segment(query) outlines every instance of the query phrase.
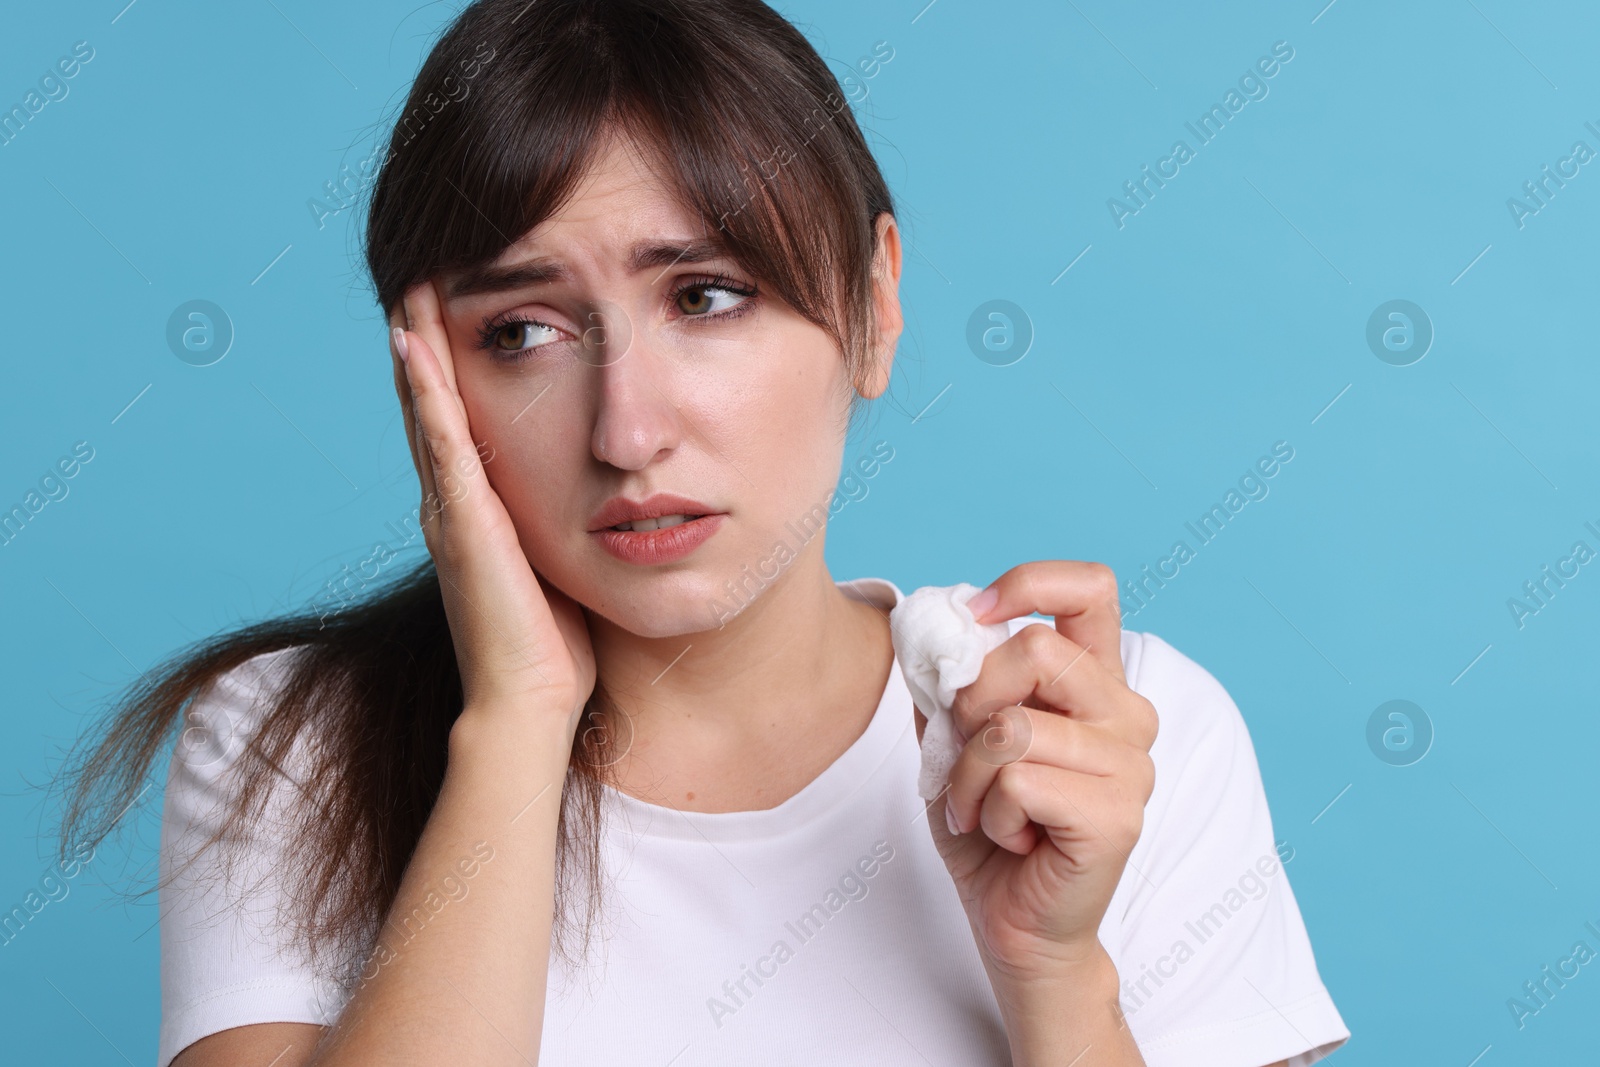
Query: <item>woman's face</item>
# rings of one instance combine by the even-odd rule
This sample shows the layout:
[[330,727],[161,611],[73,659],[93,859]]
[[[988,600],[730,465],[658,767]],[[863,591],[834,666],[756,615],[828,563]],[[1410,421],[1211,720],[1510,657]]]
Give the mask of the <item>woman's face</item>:
[[[506,506],[525,554],[538,572],[568,596],[634,634],[657,637],[715,628],[789,570],[803,544],[795,532],[817,527],[839,474],[848,409],[855,387],[829,334],[769,294],[718,247],[698,216],[679,205],[668,186],[625,138],[613,137],[597,154],[586,178],[560,212],[515,242],[487,270],[448,273],[437,279],[456,379],[490,482]],[[660,493],[676,494],[711,516],[668,536],[713,529],[693,550],[659,563],[645,557],[662,548],[660,534],[595,531],[619,497],[637,503]],[[887,382],[894,337],[860,391],[876,397]],[[898,335],[898,304],[889,316]],[[736,600],[727,583],[744,586]],[[820,536],[807,552],[820,554]]]

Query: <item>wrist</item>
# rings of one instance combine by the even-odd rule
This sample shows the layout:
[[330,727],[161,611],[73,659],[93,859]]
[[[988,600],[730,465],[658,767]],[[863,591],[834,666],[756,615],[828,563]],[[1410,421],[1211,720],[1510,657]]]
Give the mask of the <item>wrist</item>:
[[1118,993],[1119,976],[1113,960],[1098,939],[1092,944],[1048,965],[1020,973],[991,968],[991,981],[1004,1009],[1008,1005],[1020,1011],[1027,1011],[1048,1004],[1059,1007],[1065,998],[1073,1002],[1088,1000],[1101,1004]]
[[476,703],[465,707],[450,729],[448,745],[449,765],[489,763],[514,766],[535,773],[550,773],[558,769],[563,773],[570,761],[579,713],[563,716],[559,711]]
[[1087,1051],[1079,1066],[1143,1063],[1123,1015],[1119,1000],[1119,976],[1113,960],[1097,940],[1094,947],[1043,973],[991,979],[1010,1041],[1013,1062],[1019,1067],[1074,1063]]

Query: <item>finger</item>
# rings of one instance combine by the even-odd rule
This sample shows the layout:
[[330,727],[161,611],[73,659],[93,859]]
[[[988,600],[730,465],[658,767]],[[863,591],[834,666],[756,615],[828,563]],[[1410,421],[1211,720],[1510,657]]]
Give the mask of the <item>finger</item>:
[[[421,494],[421,503],[418,514],[419,526],[426,528],[430,516],[438,510],[438,498],[434,463],[427,448],[408,362],[400,357],[400,346],[405,343],[406,334],[403,325],[391,328],[391,352],[395,365],[396,387],[400,400],[408,443],[417,472]],[[392,320],[406,318],[402,309]]]
[[[451,394],[460,403],[453,358],[442,316],[442,309],[437,290],[430,279],[412,287],[406,294],[405,301],[408,313],[412,316],[413,324],[411,329],[422,335],[438,359]],[[462,403],[463,418],[466,408]]]
[[978,678],[955,694],[951,709],[957,726],[965,737],[980,729],[991,711],[1012,703],[1057,710],[1083,721],[1111,726],[1131,742],[1141,739],[1146,728],[1152,726],[1135,707],[1142,698],[1128,689],[1120,678],[1109,676],[1102,665],[1082,648],[1047,625],[1038,623],[1024,627],[990,652],[983,661]]
[[1135,780],[1142,776],[1148,755],[1099,727],[1045,711],[1015,706],[996,711],[988,724],[976,731],[964,747],[950,770],[948,803],[960,826],[973,825],[987,793],[991,790],[1004,767],[1026,761],[1099,777],[1123,775]]
[[1121,628],[1118,592],[1114,572],[1102,563],[1069,560],[1048,560],[1023,563],[1005,572],[983,592],[995,591],[996,601],[978,616],[978,621],[996,622],[1036,613],[1054,617],[1056,630],[1091,652],[1114,677],[1125,679],[1121,658]]
[[1007,766],[984,798],[976,827],[999,846],[1024,856],[1038,844],[1040,828],[1064,850],[1113,851],[1125,858],[1137,841],[1143,825],[1143,805],[1136,802],[1118,778],[1094,776],[1025,761]]
[[[405,331],[407,324],[403,303],[397,303],[390,311],[388,318],[390,329],[389,344],[391,355],[395,391],[400,404],[402,423],[413,462],[418,471],[420,481],[423,477],[423,465],[416,435],[413,397],[404,362],[400,357],[393,332],[396,328]],[[423,481],[423,491],[425,495],[429,490],[429,482]]]
[[443,319],[442,306],[437,285],[429,280],[418,284],[409,291],[406,300],[408,312],[412,317],[412,329],[421,334],[438,359],[449,388],[449,392],[459,410],[462,423],[466,426],[468,438],[477,446],[477,442],[472,433],[465,403],[460,394],[453,353]]
[[457,514],[471,515],[471,506],[463,513],[464,501],[489,501],[486,482],[478,452],[470,440],[466,420],[454,393],[444,378],[437,356],[420,334],[406,330],[404,334],[409,354],[405,367],[413,398],[415,422],[425,469],[431,472],[432,485],[421,516],[425,533],[432,531],[429,548],[436,552],[442,546],[437,540],[444,532],[447,521]]

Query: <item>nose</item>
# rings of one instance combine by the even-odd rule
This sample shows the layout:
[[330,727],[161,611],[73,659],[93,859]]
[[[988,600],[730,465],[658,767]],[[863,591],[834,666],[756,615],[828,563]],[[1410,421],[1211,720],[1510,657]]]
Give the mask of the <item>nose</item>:
[[603,463],[625,470],[639,470],[675,449],[682,440],[682,417],[673,398],[675,392],[669,362],[645,331],[632,329],[618,309],[608,309],[599,334],[591,330],[588,336],[592,343],[585,348],[598,395],[591,444],[592,454]]

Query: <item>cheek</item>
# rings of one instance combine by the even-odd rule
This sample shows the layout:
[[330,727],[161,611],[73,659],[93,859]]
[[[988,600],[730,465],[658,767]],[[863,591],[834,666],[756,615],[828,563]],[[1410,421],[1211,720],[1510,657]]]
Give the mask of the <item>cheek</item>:
[[[808,326],[775,331],[741,347],[733,359],[711,361],[695,374],[685,393],[694,422],[730,460],[736,460],[759,489],[825,491],[837,473],[837,463],[830,464],[841,442],[843,418],[848,409],[849,393],[837,353],[824,333]],[[752,488],[739,477],[745,493]]]
[[456,376],[473,438],[485,460],[484,468],[494,492],[499,496],[525,546],[552,545],[561,532],[582,521],[577,497],[588,436],[570,413],[580,409],[573,398],[560,397],[560,382],[536,382],[532,376],[517,378],[461,366]]
[[[810,324],[791,323],[744,338],[735,351],[703,363],[683,393],[692,425],[685,443],[719,470],[724,488],[743,518],[717,548],[718,568],[732,574],[742,564],[767,557],[776,540],[792,540],[789,525],[825,506],[838,478],[850,393],[838,351],[824,332]],[[711,447],[694,440],[696,430],[704,435]]]

